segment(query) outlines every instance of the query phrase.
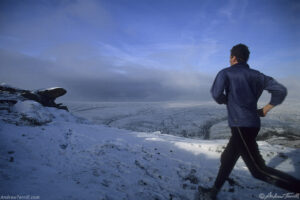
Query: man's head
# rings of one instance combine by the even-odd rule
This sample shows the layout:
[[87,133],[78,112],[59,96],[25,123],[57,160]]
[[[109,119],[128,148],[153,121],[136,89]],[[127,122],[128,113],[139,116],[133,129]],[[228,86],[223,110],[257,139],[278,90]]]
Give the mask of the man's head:
[[234,46],[233,46],[231,50],[230,60],[230,64],[232,65],[237,63],[246,62],[247,62],[249,58],[250,52],[247,46],[243,44],[238,44]]

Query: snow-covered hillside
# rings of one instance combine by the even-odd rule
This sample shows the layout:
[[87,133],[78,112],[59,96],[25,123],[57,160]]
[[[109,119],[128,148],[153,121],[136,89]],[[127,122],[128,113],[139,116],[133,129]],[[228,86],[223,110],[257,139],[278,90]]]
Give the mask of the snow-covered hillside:
[[[31,195],[30,197],[37,199],[62,200],[80,200],[84,199],[97,200],[152,200],[156,199],[163,200],[184,200],[193,199],[198,185],[211,186],[218,171],[220,155],[228,140],[202,140],[169,135],[158,132],[145,132],[133,131],[115,128],[104,125],[94,124],[84,119],[77,117],[66,111],[42,106],[38,103],[33,101],[20,101],[9,109],[0,110],[0,196],[8,197],[20,195]],[[219,195],[219,199],[258,199],[269,193],[281,195],[287,193],[285,191],[253,178],[250,174],[242,160],[239,160],[230,178]],[[300,178],[300,149],[295,149],[278,145],[272,145],[262,141],[259,146],[264,157],[269,165],[285,171]],[[124,113],[131,111],[125,108]],[[179,115],[184,117],[184,112]]]
[[[150,132],[159,131],[163,133],[191,138],[210,139],[228,139],[231,135],[226,116],[227,116],[226,106],[218,105],[214,102],[68,102],[67,104],[71,111],[76,115],[84,117],[96,123],[129,130],[136,131]],[[262,118],[262,127],[257,140],[267,141],[272,144],[280,144],[291,147],[300,147],[300,104],[297,100],[293,102],[285,102],[275,108],[264,118]]]

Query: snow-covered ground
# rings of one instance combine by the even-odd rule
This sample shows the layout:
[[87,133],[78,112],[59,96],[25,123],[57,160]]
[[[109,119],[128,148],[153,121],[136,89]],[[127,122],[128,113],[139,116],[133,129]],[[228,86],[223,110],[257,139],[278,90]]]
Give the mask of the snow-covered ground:
[[[220,154],[227,143],[227,139],[211,140],[205,140],[182,137],[153,131],[153,121],[159,124],[161,119],[165,120],[163,125],[180,123],[180,128],[186,124],[187,128],[192,127],[186,122],[193,119],[195,129],[203,124],[201,119],[215,119],[221,120],[224,113],[221,109],[212,113],[210,118],[205,118],[201,108],[205,109],[206,105],[198,109],[179,104],[166,104],[165,109],[173,110],[171,119],[159,104],[153,113],[152,104],[148,110],[145,105],[128,107],[116,106],[119,104],[99,104],[97,108],[78,106],[71,109],[92,116],[99,114],[98,123],[110,119],[107,124],[114,127],[101,124],[94,124],[82,118],[77,117],[66,111],[54,108],[44,107],[33,101],[19,102],[8,110],[0,110],[0,198],[17,197],[17,195],[34,199],[67,200],[80,200],[84,199],[99,200],[165,200],[184,200],[193,199],[198,185],[211,186],[218,171]],[[232,180],[226,183],[218,197],[222,199],[262,199],[263,195],[273,194],[282,195],[288,192],[253,178],[245,166],[242,160],[239,160],[231,175]],[[259,145],[263,156],[269,165],[300,178],[300,149],[296,149],[278,145],[273,145],[260,140]],[[124,126],[131,121],[136,124],[129,127],[138,128],[137,123],[143,128],[148,127],[147,132],[137,130],[135,131],[116,128],[120,125]],[[152,114],[151,123],[142,123],[133,121],[135,119],[142,121]],[[114,112],[118,112],[117,116],[130,116],[131,120],[124,118],[116,117]],[[140,110],[140,116],[133,115]],[[209,107],[206,113],[210,113]]]
[[[129,130],[136,131],[150,132],[159,131],[163,133],[191,138],[212,139],[228,139],[230,136],[230,130],[226,119],[227,114],[225,106],[218,105],[214,102],[68,102],[67,105],[74,114],[88,119],[96,123]],[[266,141],[272,144],[280,144],[291,147],[300,147],[300,103],[296,101],[292,102],[285,102],[281,105],[275,108],[264,118],[262,118],[262,127],[258,139]]]

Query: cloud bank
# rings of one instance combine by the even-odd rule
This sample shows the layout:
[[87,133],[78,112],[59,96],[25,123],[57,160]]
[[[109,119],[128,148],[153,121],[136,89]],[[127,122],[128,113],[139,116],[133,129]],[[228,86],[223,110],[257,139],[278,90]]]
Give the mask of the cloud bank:
[[56,52],[62,55],[54,60],[49,60],[37,58],[13,52],[0,51],[0,57],[3,67],[0,67],[1,81],[20,87],[32,89],[37,89],[47,87],[58,86],[66,88],[68,91],[67,99],[71,100],[109,101],[151,101],[174,100],[207,100],[210,98],[209,91],[209,86],[212,81],[211,77],[200,74],[193,71],[173,70],[150,68],[131,63],[121,66],[108,62],[108,57],[98,57],[82,58],[72,55],[78,53],[71,44],[73,51],[65,51],[66,53]]

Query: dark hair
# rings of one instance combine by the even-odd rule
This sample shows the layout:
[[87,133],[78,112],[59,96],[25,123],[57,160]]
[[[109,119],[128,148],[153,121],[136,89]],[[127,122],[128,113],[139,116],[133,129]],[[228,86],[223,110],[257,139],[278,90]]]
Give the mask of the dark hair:
[[237,60],[239,63],[242,62],[247,62],[249,58],[250,52],[247,46],[243,44],[239,43],[241,44],[238,44],[232,47],[231,52],[231,57],[236,56]]

